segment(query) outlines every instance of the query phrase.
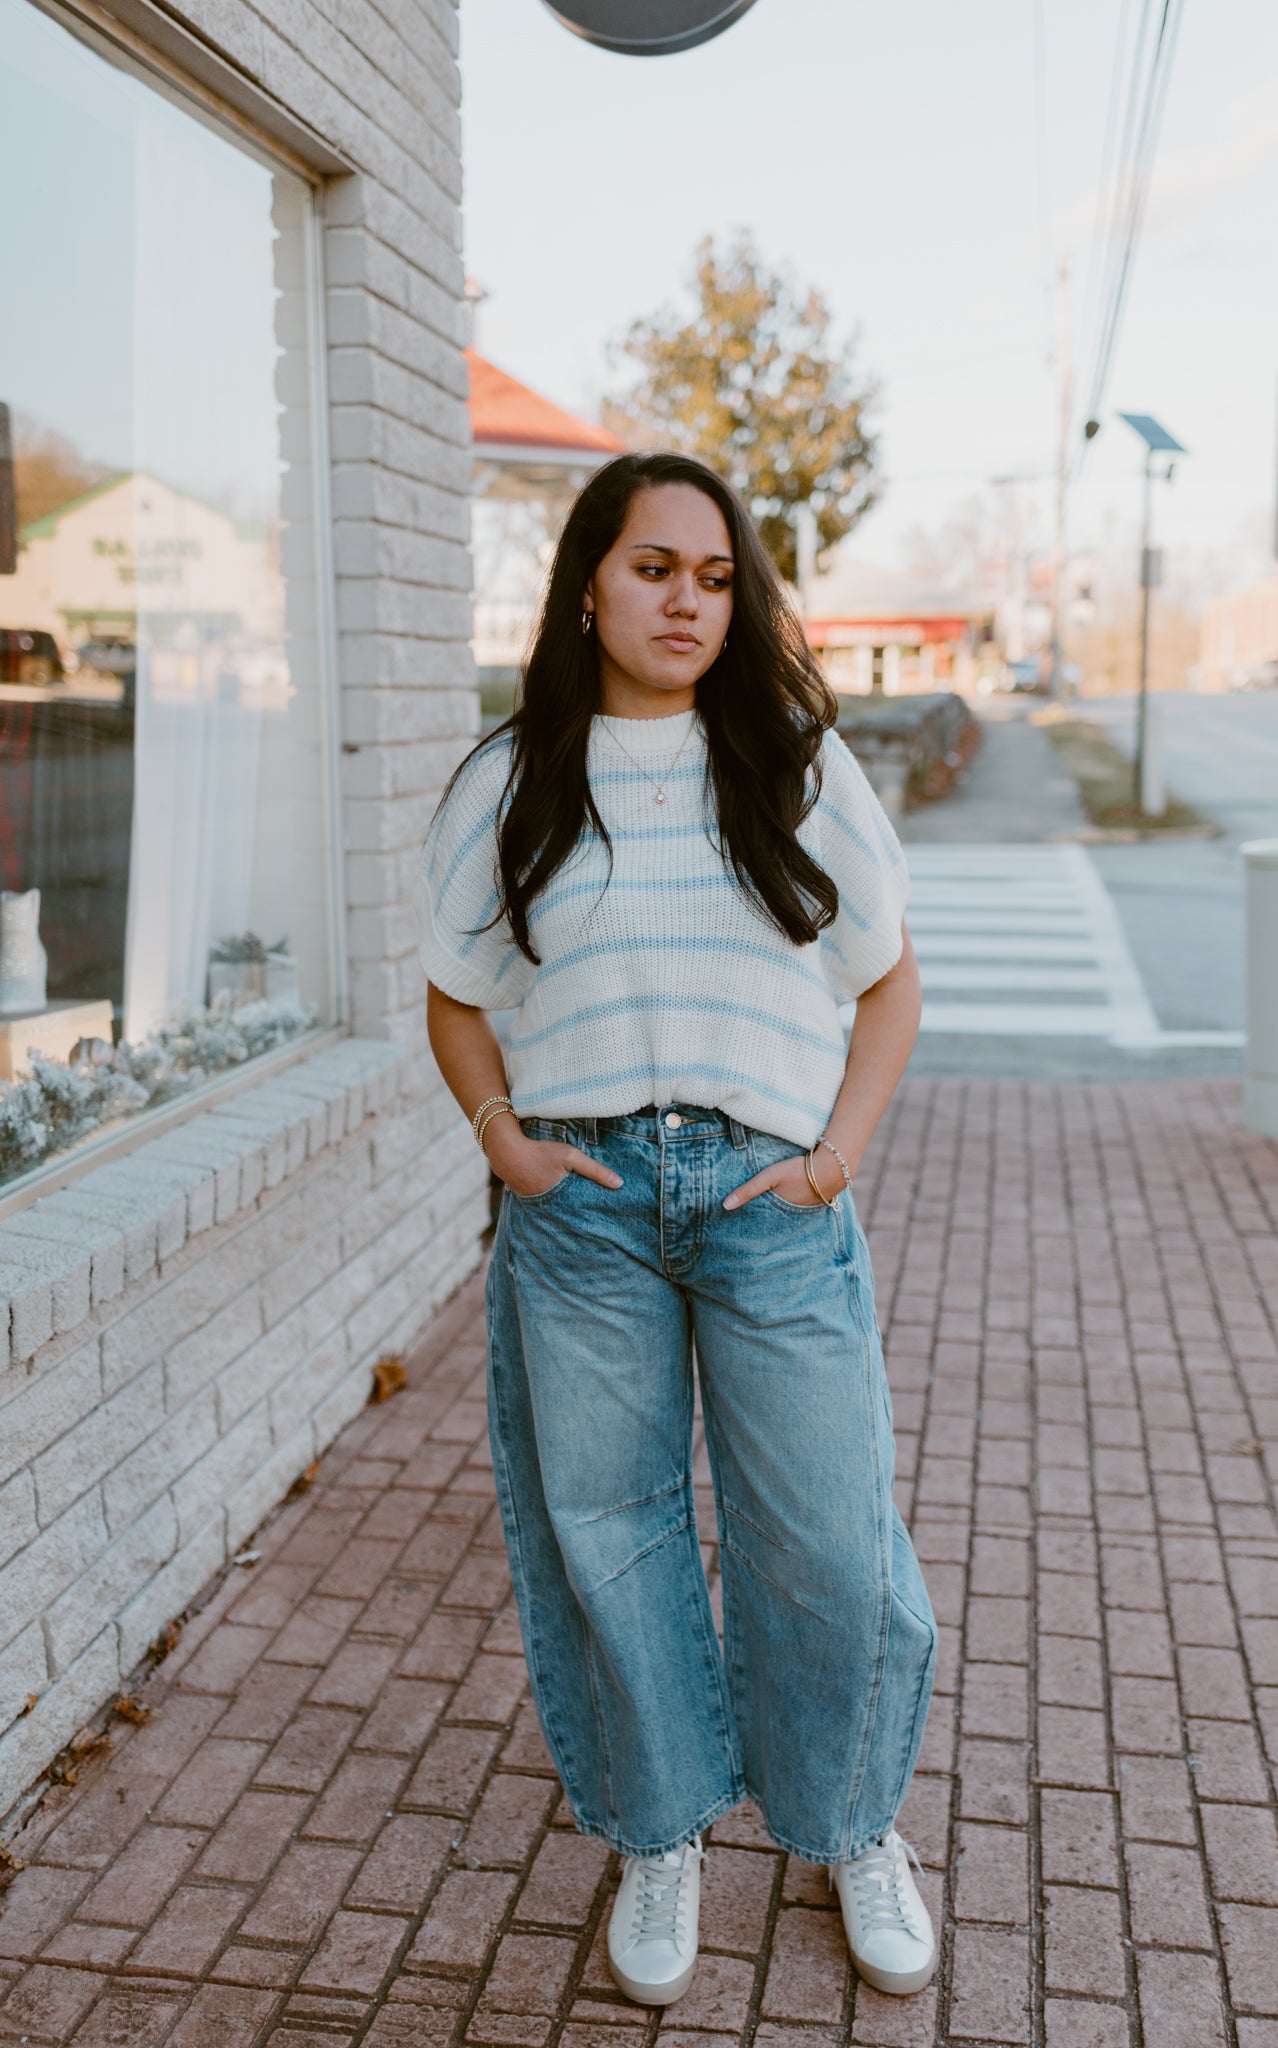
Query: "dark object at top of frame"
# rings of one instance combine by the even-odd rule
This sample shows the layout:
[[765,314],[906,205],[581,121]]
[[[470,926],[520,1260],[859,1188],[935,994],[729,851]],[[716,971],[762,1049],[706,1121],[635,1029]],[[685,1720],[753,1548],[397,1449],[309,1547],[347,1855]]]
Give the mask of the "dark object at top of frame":
[[622,54],[645,56],[675,54],[707,41],[732,25],[754,4],[754,0],[545,0],[545,4],[561,24],[595,45]]

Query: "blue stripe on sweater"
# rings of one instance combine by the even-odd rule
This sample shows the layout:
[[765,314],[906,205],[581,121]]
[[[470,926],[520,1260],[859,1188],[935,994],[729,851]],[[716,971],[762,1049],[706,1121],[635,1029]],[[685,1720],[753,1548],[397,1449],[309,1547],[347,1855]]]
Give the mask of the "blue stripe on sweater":
[[521,1113],[528,1113],[563,1096],[566,1087],[583,1091],[622,1085],[638,1085],[651,1090],[651,1099],[656,1102],[674,1099],[668,1091],[676,1088],[680,1081],[692,1076],[717,1086],[730,1086],[824,1121],[828,1118],[829,1104],[825,1099],[815,1102],[767,1086],[753,1076],[734,1070],[696,1063],[665,1070],[666,1084],[662,1085],[662,1070],[638,1066],[606,1072],[572,1076],[571,1082],[531,1091],[518,1084]]
[[581,963],[614,955],[633,955],[639,953],[670,953],[720,956],[735,962],[750,959],[780,967],[828,995],[828,985],[821,974],[775,948],[762,945],[687,936],[673,935],[666,937],[631,937],[597,941],[574,949],[542,965],[538,976],[543,982]]
[[757,1007],[713,997],[682,999],[665,996],[627,996],[607,1000],[572,1012],[537,1031],[522,1037],[513,1033],[510,1042],[513,1051],[524,1052],[564,1032],[596,1022],[643,1013],[660,1015],[683,1014],[735,1020],[757,1025],[784,1038],[790,1044],[806,1046],[843,1057],[844,1047],[841,1031],[836,1039],[807,1029],[778,1014]]

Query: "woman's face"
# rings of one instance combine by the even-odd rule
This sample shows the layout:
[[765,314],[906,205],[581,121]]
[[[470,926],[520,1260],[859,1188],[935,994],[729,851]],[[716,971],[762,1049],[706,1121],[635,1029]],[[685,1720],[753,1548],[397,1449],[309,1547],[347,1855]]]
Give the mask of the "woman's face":
[[623,530],[586,587],[585,608],[594,612],[594,630],[600,646],[601,710],[620,716],[658,716],[692,707],[696,683],[719,655],[732,615],[733,550],[726,522],[715,501],[691,484],[646,486],[634,495]]

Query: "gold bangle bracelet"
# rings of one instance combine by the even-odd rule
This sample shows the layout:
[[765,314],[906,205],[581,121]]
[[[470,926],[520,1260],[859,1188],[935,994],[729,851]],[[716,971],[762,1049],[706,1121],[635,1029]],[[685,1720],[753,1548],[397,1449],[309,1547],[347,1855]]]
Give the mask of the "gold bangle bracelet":
[[810,1185],[818,1200],[825,1206],[834,1207],[838,1199],[837,1195],[832,1201],[824,1196],[816,1179],[812,1164],[812,1152],[804,1153],[805,1168]]

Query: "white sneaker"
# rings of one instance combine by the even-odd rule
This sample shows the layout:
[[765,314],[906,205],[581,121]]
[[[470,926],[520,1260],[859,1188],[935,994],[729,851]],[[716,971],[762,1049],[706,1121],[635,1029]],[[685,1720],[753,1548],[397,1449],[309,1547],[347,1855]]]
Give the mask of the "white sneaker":
[[609,1963],[616,1982],[631,1999],[646,2005],[667,2005],[679,1999],[691,1985],[697,1956],[702,1845],[699,1834],[682,1846],[655,1857],[627,1857],[611,1916],[608,1937]]
[[920,1991],[930,1980],[937,1965],[937,1948],[930,1918],[911,1874],[910,1861],[921,1869],[913,1849],[893,1829],[854,1860],[829,1865],[830,1880],[838,1892],[848,1941],[856,1970],[872,1987],[888,1995],[904,1995]]

